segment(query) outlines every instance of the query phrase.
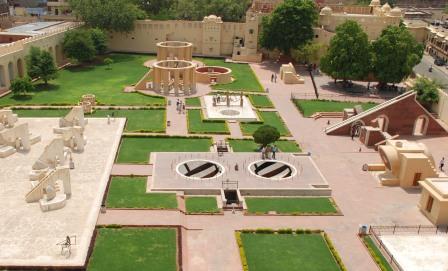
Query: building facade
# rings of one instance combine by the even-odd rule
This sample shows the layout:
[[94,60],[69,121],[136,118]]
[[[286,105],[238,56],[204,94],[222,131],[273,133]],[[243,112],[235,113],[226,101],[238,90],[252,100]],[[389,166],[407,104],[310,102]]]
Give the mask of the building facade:
[[426,46],[425,50],[431,55],[436,58],[443,59],[446,63],[448,60],[448,29],[446,29],[441,26],[436,27],[434,26],[427,26],[428,33],[426,41]]

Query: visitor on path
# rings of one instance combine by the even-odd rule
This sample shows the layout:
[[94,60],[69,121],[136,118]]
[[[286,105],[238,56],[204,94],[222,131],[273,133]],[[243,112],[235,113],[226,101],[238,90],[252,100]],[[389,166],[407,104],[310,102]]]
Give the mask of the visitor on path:
[[274,80],[274,74],[271,74],[271,82],[275,81]]
[[269,144],[266,148],[266,155],[265,155],[267,159],[271,159],[271,156],[272,148]]
[[266,147],[263,146],[261,150],[262,158],[262,160],[265,160],[265,157]]
[[179,99],[177,99],[176,104],[176,109],[179,114],[180,103]]
[[443,157],[439,164],[439,170],[441,171],[445,171],[443,169],[444,165],[444,161],[445,163],[444,158],[445,157]]
[[278,82],[277,81],[277,74],[274,74],[274,83]]
[[182,102],[182,111],[184,115],[185,113],[186,107],[184,102],[183,104]]
[[276,153],[278,150],[277,146],[275,145],[273,145],[272,150],[272,159],[275,160],[276,160]]
[[269,88],[267,87],[265,91],[267,92],[265,93],[269,93]]

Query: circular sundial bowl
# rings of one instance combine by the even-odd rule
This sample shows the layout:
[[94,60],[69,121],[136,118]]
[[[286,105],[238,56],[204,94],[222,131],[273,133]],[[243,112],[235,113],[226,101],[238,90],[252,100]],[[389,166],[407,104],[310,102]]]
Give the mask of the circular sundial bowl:
[[208,160],[196,159],[194,160],[190,160],[179,163],[176,167],[176,172],[180,175],[189,179],[198,180],[208,180],[215,179],[223,175],[225,170],[222,165],[214,161]]
[[248,169],[251,174],[257,177],[267,180],[279,181],[283,180],[287,180],[293,178],[297,173],[297,169],[292,165],[286,162],[277,160],[258,160],[249,164]]

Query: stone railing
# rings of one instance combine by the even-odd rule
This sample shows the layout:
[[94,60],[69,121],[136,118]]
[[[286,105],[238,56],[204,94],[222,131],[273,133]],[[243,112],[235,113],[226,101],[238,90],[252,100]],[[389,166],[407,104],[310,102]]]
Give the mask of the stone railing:
[[84,24],[82,23],[84,22],[74,22],[69,25],[64,27],[61,27],[51,31],[30,37],[17,41],[8,44],[3,46],[0,46],[0,57],[1,57],[8,54],[19,51],[24,49],[25,44],[30,43],[59,34],[64,32],[78,27]]

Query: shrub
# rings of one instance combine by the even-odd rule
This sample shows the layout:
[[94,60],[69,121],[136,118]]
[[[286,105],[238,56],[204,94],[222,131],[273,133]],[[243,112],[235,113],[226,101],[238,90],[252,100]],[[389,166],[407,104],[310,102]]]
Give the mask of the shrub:
[[331,241],[325,232],[324,234],[323,232],[323,236],[331,252],[332,253],[335,260],[340,267],[341,269],[341,271],[347,271],[347,270],[338,253],[334,247]]
[[261,234],[273,234],[275,231],[271,229],[267,228],[259,228],[254,232]]
[[278,232],[280,234],[292,234],[293,232],[294,231],[290,228],[287,228],[283,229],[279,229]]
[[10,88],[14,95],[25,95],[29,92],[32,92],[34,89],[34,87],[29,77],[26,77],[22,78],[17,78],[12,81],[11,84]]

